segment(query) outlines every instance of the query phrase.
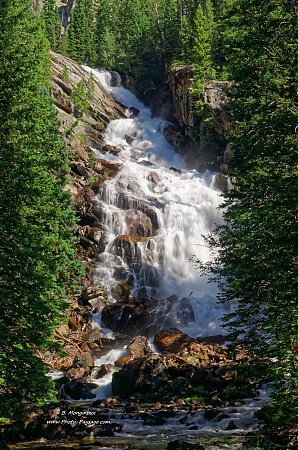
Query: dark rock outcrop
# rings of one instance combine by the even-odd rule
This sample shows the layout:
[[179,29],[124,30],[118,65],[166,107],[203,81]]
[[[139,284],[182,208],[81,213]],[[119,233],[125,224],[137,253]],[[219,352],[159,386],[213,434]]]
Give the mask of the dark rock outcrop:
[[187,346],[194,340],[187,335],[179,330],[175,328],[165,330],[161,331],[155,334],[154,339],[154,343],[159,350],[163,352],[178,353],[186,346]]
[[136,332],[142,328],[148,318],[148,312],[143,304],[137,302],[133,302],[121,303],[117,302],[105,307],[102,312],[102,321],[105,326],[116,332],[131,334]]

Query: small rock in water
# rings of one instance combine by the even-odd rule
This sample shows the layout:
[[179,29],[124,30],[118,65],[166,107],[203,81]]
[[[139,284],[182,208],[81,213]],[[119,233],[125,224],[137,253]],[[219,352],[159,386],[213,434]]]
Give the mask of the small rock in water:
[[125,139],[128,145],[131,145],[134,140],[134,137],[127,135],[125,135]]
[[234,421],[232,420],[231,420],[228,425],[226,429],[227,431],[231,431],[237,429],[238,429],[238,428]]
[[121,148],[111,145],[107,144],[103,146],[102,149],[103,152],[112,153],[110,154],[116,155],[120,153],[121,152]]
[[140,111],[140,110],[134,107],[130,107],[129,109],[130,117],[137,117],[139,115]]
[[169,443],[168,444],[166,448],[166,450],[205,450],[205,447],[201,445],[198,443],[191,443],[186,441],[180,440],[176,440]]

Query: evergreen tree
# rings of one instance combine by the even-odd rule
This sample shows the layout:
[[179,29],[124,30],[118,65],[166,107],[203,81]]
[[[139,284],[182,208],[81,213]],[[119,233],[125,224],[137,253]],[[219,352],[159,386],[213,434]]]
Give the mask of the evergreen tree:
[[0,185],[1,206],[0,221],[1,242],[0,257],[0,278],[1,300],[0,329],[1,342],[0,357],[0,377],[1,415],[10,417],[19,412],[23,401],[43,399],[48,395],[51,385],[42,362],[36,355],[36,350],[46,345],[50,335],[61,319],[65,295],[71,287],[70,274],[74,277],[77,272],[77,264],[74,259],[73,236],[74,216],[69,193],[64,190],[68,169],[66,148],[58,130],[59,125],[49,92],[49,66],[48,45],[44,35],[42,24],[33,14],[31,0],[2,0],[0,12],[0,49],[2,61],[0,68],[0,168],[1,172]]
[[92,0],[77,0],[71,16],[68,32],[68,53],[70,57],[79,63],[92,65],[96,59],[95,54],[94,27],[94,17]]
[[198,6],[194,22],[194,45],[192,51],[192,61],[195,68],[195,81],[193,91],[196,102],[196,108],[199,113],[203,106],[203,102],[199,98],[203,88],[204,82],[209,79],[214,75],[214,71],[212,67],[211,47],[212,31],[213,15],[212,6],[209,0],[208,0]]
[[226,193],[224,209],[225,224],[217,229],[217,235],[210,238],[210,243],[218,246],[219,252],[212,270],[221,279],[222,301],[226,303],[234,302],[237,310],[226,317],[231,338],[241,343],[255,355],[267,359],[271,373],[280,384],[278,392],[284,395],[274,407],[274,414],[285,420],[285,416],[280,411],[285,403],[288,423],[297,420],[297,299],[297,259],[295,236],[297,232],[295,202],[298,197],[297,184],[297,135],[295,136],[298,114],[296,95],[297,41],[296,10],[295,2],[291,0],[270,0],[261,3],[257,0],[235,0],[226,18],[224,47],[228,55],[229,65],[228,69],[235,82],[232,101],[233,129],[231,140],[234,150],[231,173],[236,179],[234,189]]
[[44,25],[46,35],[50,43],[52,50],[56,51],[58,49],[60,42],[59,43],[61,31],[60,19],[58,9],[56,6],[56,0],[44,0],[42,12],[42,18]]

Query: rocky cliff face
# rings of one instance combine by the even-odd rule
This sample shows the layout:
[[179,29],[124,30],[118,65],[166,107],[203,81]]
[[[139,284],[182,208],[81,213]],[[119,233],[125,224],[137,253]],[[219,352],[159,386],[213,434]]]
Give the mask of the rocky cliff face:
[[176,115],[180,125],[185,125],[191,127],[194,125],[193,118],[193,98],[192,94],[191,89],[193,85],[194,67],[187,65],[176,65],[169,68],[167,81],[173,97],[173,103]]
[[187,153],[191,155],[191,158],[201,170],[207,169],[220,171],[226,175],[228,167],[227,164],[230,152],[230,148],[226,148],[225,137],[231,126],[231,119],[229,114],[228,93],[231,88],[231,82],[215,80],[210,81],[204,87],[201,97],[205,104],[204,110],[200,116],[194,114],[194,101],[192,92],[192,88],[194,84],[194,67],[187,65],[172,65],[168,70],[167,82],[172,95],[174,109],[181,128],[170,126],[166,129],[165,135],[169,141],[179,153],[183,154]]

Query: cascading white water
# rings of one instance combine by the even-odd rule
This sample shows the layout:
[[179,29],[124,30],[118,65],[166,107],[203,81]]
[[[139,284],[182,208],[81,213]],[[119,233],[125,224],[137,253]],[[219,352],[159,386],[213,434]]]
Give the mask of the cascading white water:
[[[150,111],[132,93],[121,86],[119,76],[105,71],[98,71],[85,67],[117,101],[129,107],[137,108],[139,112],[137,116],[131,117],[128,109],[127,118],[115,120],[109,124],[105,133],[105,143],[122,149],[116,156],[95,150],[96,157],[122,164],[122,168],[115,177],[103,183],[96,200],[101,213],[101,222],[108,232],[105,250],[99,257],[96,274],[99,281],[105,285],[109,292],[117,282],[116,273],[122,273],[133,278],[133,294],[146,287],[146,294],[159,300],[155,322],[158,327],[175,326],[193,337],[222,333],[220,318],[224,313],[223,307],[217,304],[216,299],[217,287],[199,274],[190,259],[194,256],[205,262],[210,256],[202,235],[208,234],[215,224],[222,220],[217,208],[221,201],[218,191],[212,188],[214,175],[210,173],[201,174],[194,170],[187,169],[186,164],[166,140],[163,134],[164,121],[159,118],[152,118]],[[118,236],[128,236],[121,251],[114,251]],[[112,87],[112,78],[117,86]],[[127,246],[131,246],[127,257]],[[127,244],[129,239],[134,241]]]

